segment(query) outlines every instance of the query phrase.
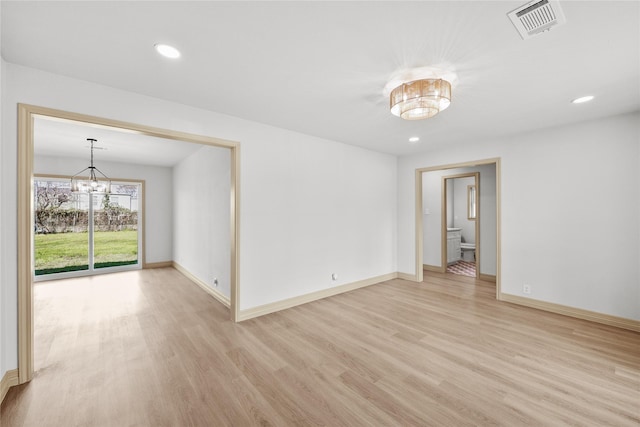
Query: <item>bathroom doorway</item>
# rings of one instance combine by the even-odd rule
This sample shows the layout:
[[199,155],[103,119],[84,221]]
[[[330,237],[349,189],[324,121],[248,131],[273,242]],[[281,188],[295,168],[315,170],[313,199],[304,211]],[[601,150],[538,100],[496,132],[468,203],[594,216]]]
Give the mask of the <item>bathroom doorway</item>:
[[446,273],[479,278],[480,240],[480,205],[479,171],[445,176],[442,176],[443,200],[442,219],[443,225],[442,234],[442,265],[446,267]]
[[[476,277],[469,277],[470,281],[479,280],[496,283],[496,297],[500,297],[500,257],[500,158],[481,160],[419,168],[415,169],[415,239],[416,268],[415,281],[422,282],[426,273],[446,274],[447,262],[446,245],[443,241],[443,234],[446,238],[447,228],[445,205],[445,193],[443,177],[453,177],[457,175],[478,173],[475,190],[470,191],[470,196],[475,196],[476,224],[478,236],[475,255]],[[474,207],[474,198],[470,197],[469,203]]]

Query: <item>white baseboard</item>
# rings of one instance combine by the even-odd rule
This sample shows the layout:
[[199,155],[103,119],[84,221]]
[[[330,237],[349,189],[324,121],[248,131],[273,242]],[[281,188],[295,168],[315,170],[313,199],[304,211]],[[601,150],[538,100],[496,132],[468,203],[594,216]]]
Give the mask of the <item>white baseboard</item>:
[[18,369],[6,371],[4,375],[0,381],[0,404],[2,403],[10,387],[14,386],[19,384],[19,380]]
[[174,261],[172,264],[173,267],[190,280],[196,284],[206,292],[214,298],[223,304],[228,308],[230,308],[230,299],[215,289],[210,287],[204,282],[192,274],[182,266]]
[[314,292],[263,305],[240,311],[237,320],[242,321],[272,313],[328,297],[343,293],[389,280],[398,278],[399,274],[395,272],[375,277]]
[[509,294],[501,293],[499,300],[519,305],[542,310],[554,313],[576,318],[616,327],[633,331],[640,332],[640,321],[610,315],[558,304],[538,300]]

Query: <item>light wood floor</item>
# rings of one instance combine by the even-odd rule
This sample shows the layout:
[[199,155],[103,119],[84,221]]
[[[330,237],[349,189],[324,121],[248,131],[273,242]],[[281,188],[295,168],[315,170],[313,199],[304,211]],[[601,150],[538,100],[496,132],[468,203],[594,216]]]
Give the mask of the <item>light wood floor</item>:
[[1,407],[1,426],[214,426],[287,425],[372,426],[557,425],[640,426],[640,334],[494,301],[494,284],[459,276],[427,272],[424,284],[394,280],[238,324],[231,323],[226,309],[173,269],[157,269],[37,284],[35,289],[36,335],[36,374],[32,383],[12,388]]

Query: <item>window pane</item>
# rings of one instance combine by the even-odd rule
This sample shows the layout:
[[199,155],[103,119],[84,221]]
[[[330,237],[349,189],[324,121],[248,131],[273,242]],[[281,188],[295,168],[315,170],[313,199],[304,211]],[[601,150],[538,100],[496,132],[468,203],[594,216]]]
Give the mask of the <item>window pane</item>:
[[139,184],[133,185],[112,184],[111,193],[107,194],[94,195],[94,265],[96,269],[116,266],[138,264],[138,204]]
[[35,275],[40,275],[88,269],[88,194],[71,194],[70,189],[70,182],[66,180],[43,179],[35,178],[34,183],[34,208],[35,213],[34,224],[34,249]]

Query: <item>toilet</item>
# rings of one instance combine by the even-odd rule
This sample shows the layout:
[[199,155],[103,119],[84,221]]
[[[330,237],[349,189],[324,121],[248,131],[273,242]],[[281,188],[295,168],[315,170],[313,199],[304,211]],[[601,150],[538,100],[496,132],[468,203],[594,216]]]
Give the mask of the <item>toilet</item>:
[[466,243],[461,243],[462,258],[464,261],[471,262],[475,262],[475,243],[468,243],[464,242]]

